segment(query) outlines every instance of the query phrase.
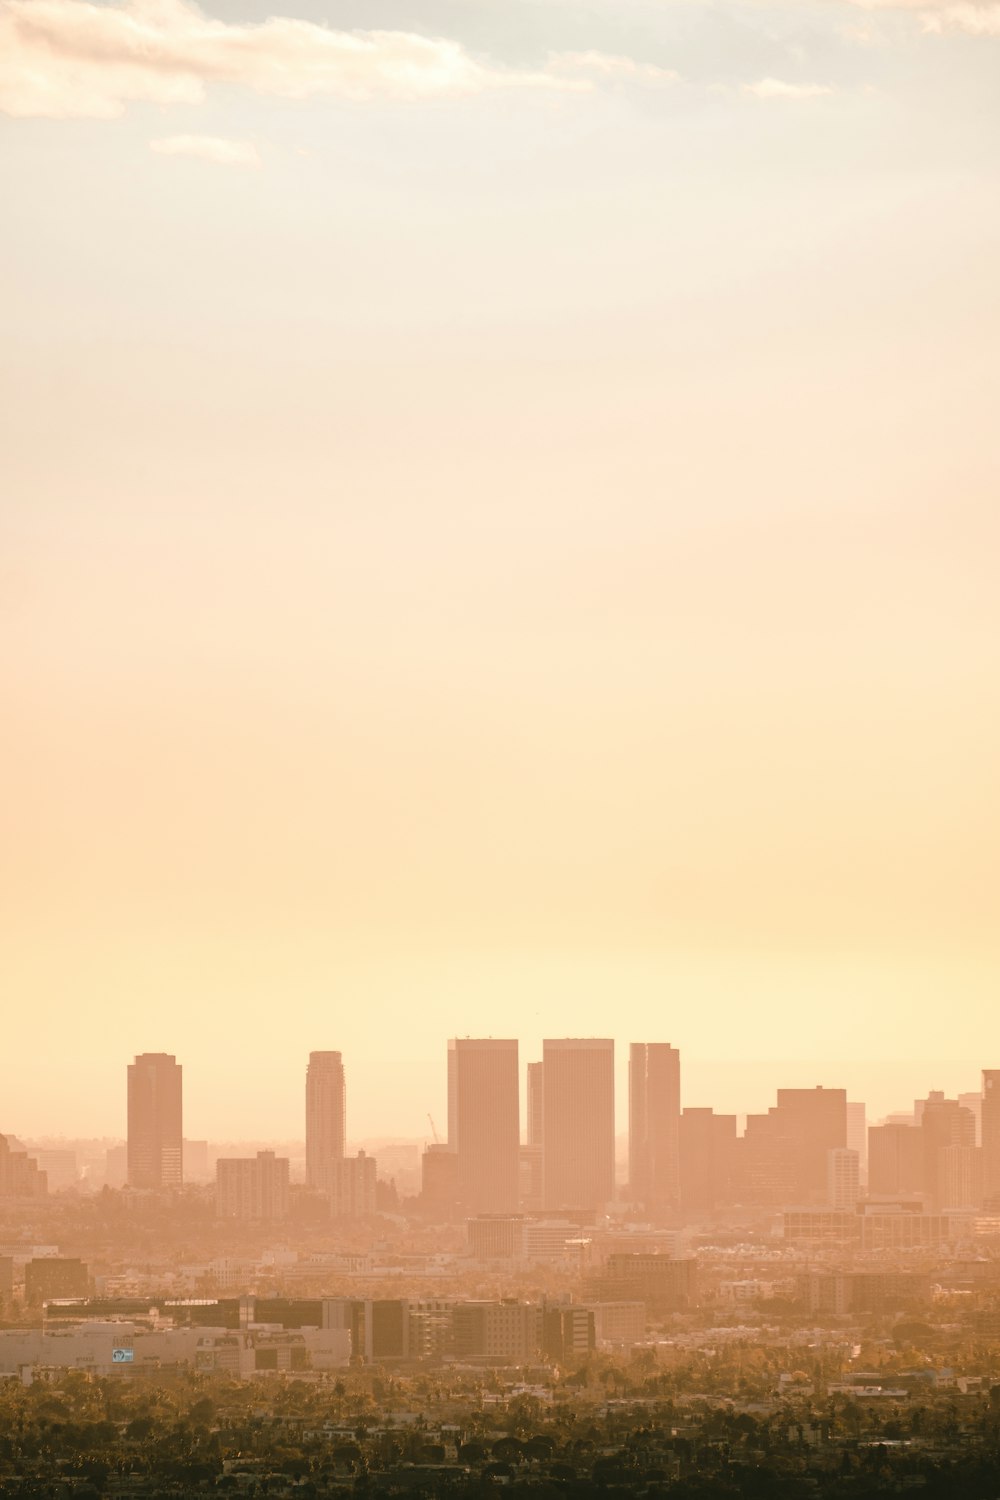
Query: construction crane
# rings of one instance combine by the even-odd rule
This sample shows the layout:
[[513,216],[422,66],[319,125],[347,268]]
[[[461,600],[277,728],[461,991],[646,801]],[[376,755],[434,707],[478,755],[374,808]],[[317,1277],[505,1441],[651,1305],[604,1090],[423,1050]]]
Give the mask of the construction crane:
[[427,1117],[432,1133],[435,1146],[436,1145],[440,1145],[440,1140],[432,1117],[428,1111]]

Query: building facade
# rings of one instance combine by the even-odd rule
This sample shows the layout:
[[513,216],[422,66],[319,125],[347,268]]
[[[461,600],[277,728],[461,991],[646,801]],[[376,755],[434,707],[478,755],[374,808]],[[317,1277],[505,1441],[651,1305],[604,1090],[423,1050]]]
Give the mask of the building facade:
[[517,1210],[520,1199],[520,1136],[518,1044],[516,1040],[457,1038],[448,1043],[448,1144],[457,1156],[459,1210],[467,1214],[512,1213]]
[[306,1186],[329,1193],[335,1166],[344,1158],[346,1146],[346,1088],[342,1054],[338,1051],[312,1051],[309,1056],[306,1078]]
[[544,1122],[543,1175],[546,1210],[601,1208],[614,1198],[614,1041],[609,1039],[556,1039],[543,1042],[544,1084]]
[[677,1212],[680,1202],[680,1053],[668,1043],[633,1043],[630,1048],[629,1067],[629,1152],[630,1198],[654,1215]]
[[129,1187],[139,1189],[180,1188],[183,1180],[182,1071],[174,1055],[155,1053],[139,1054],[128,1068],[127,1119],[127,1179]]

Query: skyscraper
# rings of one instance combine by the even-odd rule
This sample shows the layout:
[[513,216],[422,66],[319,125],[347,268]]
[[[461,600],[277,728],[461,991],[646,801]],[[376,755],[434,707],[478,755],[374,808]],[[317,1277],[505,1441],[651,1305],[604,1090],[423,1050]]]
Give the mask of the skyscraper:
[[535,1147],[542,1147],[544,1139],[544,1065],[540,1060],[527,1064],[527,1145]]
[[342,1054],[338,1051],[315,1051],[310,1053],[306,1077],[306,1183],[308,1187],[328,1191],[332,1189],[335,1169],[344,1158],[346,1142],[346,1090]]
[[609,1039],[562,1039],[543,1042],[544,1090],[544,1206],[551,1211],[567,1208],[598,1209],[614,1198],[615,1119],[614,1100],[614,1041]]
[[460,1038],[448,1042],[448,1144],[457,1154],[459,1208],[466,1214],[515,1212],[518,1206],[520,1131],[518,1044],[516,1040]]
[[859,1156],[857,1150],[843,1147],[829,1150],[827,1154],[827,1206],[836,1211],[851,1211],[856,1205],[860,1194],[859,1179]]
[[274,1151],[258,1151],[256,1158],[218,1158],[216,1181],[216,1212],[219,1217],[252,1221],[279,1220],[287,1217],[289,1205],[289,1159],[276,1157]]
[[983,1160],[983,1187],[986,1201],[1000,1200],[1000,1069],[983,1070],[982,1079],[981,1134]]
[[685,1107],[681,1114],[679,1135],[681,1207],[689,1216],[708,1213],[731,1200],[737,1147],[737,1120],[735,1115],[718,1115],[710,1108]]
[[933,1212],[940,1212],[943,1208],[957,1206],[946,1202],[947,1191],[953,1188],[956,1171],[954,1161],[947,1171],[943,1154],[947,1148],[960,1147],[975,1149],[976,1133],[975,1117],[972,1111],[960,1105],[956,1099],[946,1099],[941,1091],[933,1091],[925,1101],[920,1101],[920,1127],[923,1149],[923,1188],[928,1205]]
[[137,1055],[133,1064],[128,1066],[127,1111],[127,1180],[130,1187],[145,1189],[175,1188],[181,1186],[183,1178],[182,1071],[174,1055],[151,1053]]
[[869,1153],[868,1191],[875,1196],[890,1196],[922,1193],[924,1184],[923,1149],[922,1131],[912,1125],[889,1123],[868,1128]]
[[674,1211],[679,1207],[680,1191],[679,1136],[680,1122],[680,1052],[668,1043],[633,1043],[630,1048],[629,1071],[629,1166],[631,1199],[652,1213]]

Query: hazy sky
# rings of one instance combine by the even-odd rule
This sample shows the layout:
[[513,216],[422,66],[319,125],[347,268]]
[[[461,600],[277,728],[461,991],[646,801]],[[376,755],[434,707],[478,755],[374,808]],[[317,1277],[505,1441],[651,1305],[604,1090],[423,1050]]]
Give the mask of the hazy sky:
[[740,0],[222,0],[207,10],[180,0],[0,0],[0,276],[5,295],[0,360],[0,993],[0,1131],[123,1131],[126,1064],[137,1050],[172,1050],[184,1064],[189,1136],[300,1134],[306,1052],[340,1047],[348,1070],[350,1135],[423,1132],[428,1109],[443,1124],[447,1035],[519,1035],[533,1058],[543,1035],[608,1034],[681,1046],[685,1103],[760,1109],[778,1084],[845,1083],[879,1114],[932,1087],[974,1088],[978,1066],[1000,1066],[1000,465],[1000,3],[761,5]]

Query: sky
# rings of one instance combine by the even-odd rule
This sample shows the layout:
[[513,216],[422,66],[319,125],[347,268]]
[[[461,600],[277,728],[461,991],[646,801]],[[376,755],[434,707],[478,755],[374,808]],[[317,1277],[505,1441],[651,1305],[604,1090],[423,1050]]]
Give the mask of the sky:
[[228,1139],[300,1136],[308,1050],[343,1050],[351,1136],[420,1135],[443,1118],[448,1035],[518,1035],[527,1062],[547,1035],[612,1035],[618,1040],[620,1124],[628,1041],[665,1039],[682,1049],[684,1103],[762,1110],[779,1086],[845,1085],[876,1117],[936,1088],[973,1090],[981,1067],[1000,1066],[1000,524],[996,392],[1000,385],[1000,0],[861,5],[845,0],[214,0],[0,0],[0,276],[5,293],[0,381],[0,1129],[23,1135],[123,1133],[126,1065],[137,1051],[173,1051],[185,1067],[186,1134]]

